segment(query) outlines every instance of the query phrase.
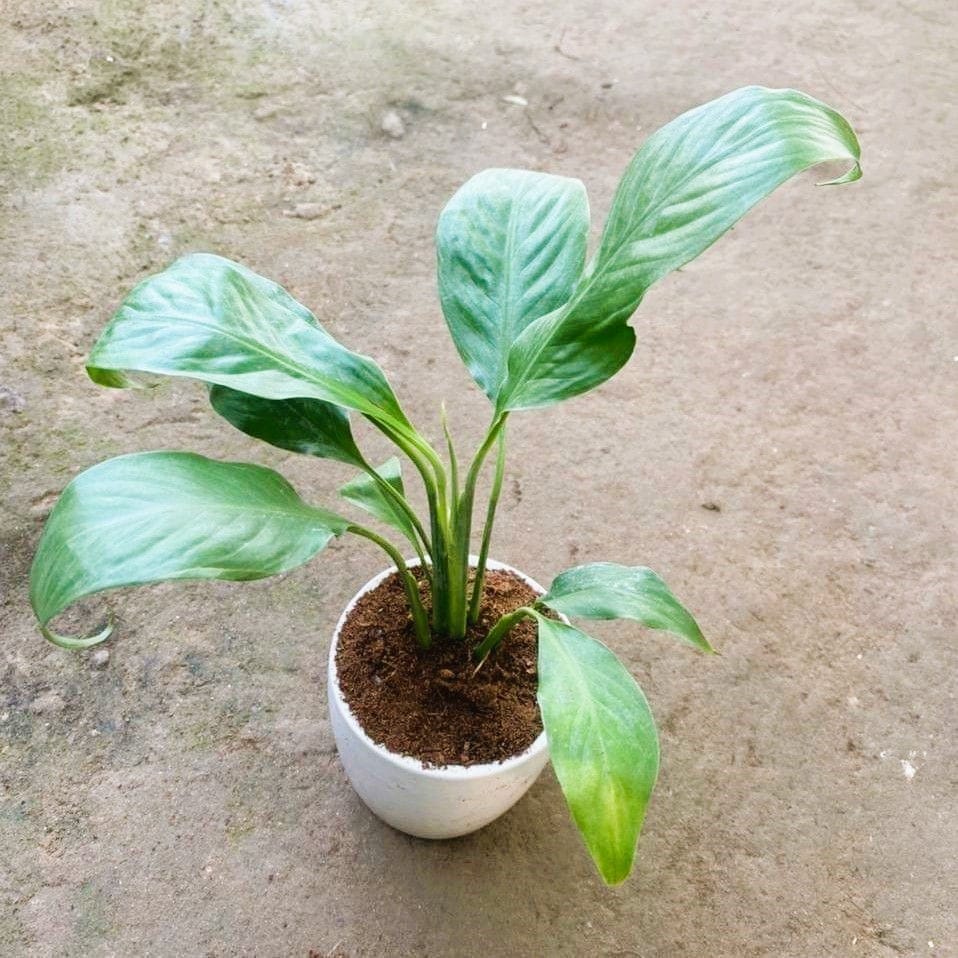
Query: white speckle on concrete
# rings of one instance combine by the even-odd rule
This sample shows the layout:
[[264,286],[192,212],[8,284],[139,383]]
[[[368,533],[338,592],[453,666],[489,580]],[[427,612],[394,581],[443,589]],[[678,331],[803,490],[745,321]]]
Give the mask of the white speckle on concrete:
[[109,664],[110,658],[110,649],[102,648],[94,651],[90,657],[90,663],[92,668],[97,669],[103,669]]
[[38,715],[47,714],[56,714],[62,711],[65,707],[65,703],[61,696],[51,690],[36,697],[30,705],[30,709],[32,713]]
[[905,778],[910,781],[915,777],[917,770],[915,766],[907,759],[902,759],[900,762]]
[[405,133],[405,125],[400,115],[394,110],[390,110],[385,113],[381,120],[380,127],[383,133],[395,139],[399,139],[403,137]]
[[291,211],[284,211],[285,216],[307,220],[315,220],[319,218],[329,211],[329,208],[324,204],[313,202],[297,203]]
[[259,106],[253,112],[253,118],[258,121],[264,121],[275,117],[279,111],[277,105],[267,103]]

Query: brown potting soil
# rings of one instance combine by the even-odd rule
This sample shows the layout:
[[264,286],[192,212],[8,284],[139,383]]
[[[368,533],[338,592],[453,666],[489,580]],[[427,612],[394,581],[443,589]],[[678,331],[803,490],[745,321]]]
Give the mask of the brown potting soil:
[[[336,660],[340,686],[345,699],[367,734],[376,742],[398,753],[414,757],[431,766],[468,765],[500,761],[526,750],[543,729],[536,699],[537,673],[536,627],[528,620],[515,626],[477,672],[472,652],[500,616],[535,600],[537,593],[511,572],[491,571],[487,573],[480,619],[462,642],[436,636],[429,650],[422,649],[416,641],[405,592],[397,575],[393,575],[359,600],[341,630]],[[428,601],[428,585],[421,583],[424,602]]]

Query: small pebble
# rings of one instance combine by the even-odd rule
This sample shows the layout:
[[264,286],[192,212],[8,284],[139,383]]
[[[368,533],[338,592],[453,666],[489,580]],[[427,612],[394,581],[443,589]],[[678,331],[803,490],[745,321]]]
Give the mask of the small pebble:
[[255,120],[260,121],[271,119],[278,114],[278,109],[275,105],[267,104],[262,104],[253,111],[253,116]]
[[454,672],[448,669],[441,669],[439,673],[441,678],[449,680],[454,678]]
[[404,123],[400,115],[394,110],[389,110],[383,116],[381,120],[380,127],[383,133],[395,139],[399,139],[403,137],[405,133],[405,128]]
[[56,692],[48,691],[36,697],[30,705],[31,712],[36,715],[51,714],[55,714],[61,712],[65,706],[65,702]]
[[311,202],[313,203],[300,203],[295,205],[291,211],[286,211],[284,215],[305,220],[316,220],[325,214],[329,209],[323,204]]
[[93,651],[90,657],[90,663],[92,668],[97,669],[103,669],[109,664],[110,658],[110,650],[103,648]]
[[24,397],[10,387],[4,385],[0,385],[0,410],[15,413],[20,413],[25,409],[26,405]]

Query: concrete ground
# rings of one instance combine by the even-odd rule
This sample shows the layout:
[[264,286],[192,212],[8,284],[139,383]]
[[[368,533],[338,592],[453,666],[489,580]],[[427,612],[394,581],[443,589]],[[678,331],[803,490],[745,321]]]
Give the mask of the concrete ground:
[[[955,728],[958,336],[955,314],[955,17],[951,4],[834,0],[795,4],[539,0],[327,2],[319,0],[3,0],[0,38],[0,954],[14,956],[736,956],[958,956]],[[37,633],[26,601],[28,568],[45,515],[69,478],[104,457],[166,447],[275,464],[313,501],[330,503],[346,471],[260,448],[214,418],[198,385],[179,381],[146,396],[99,389],[83,375],[84,355],[126,289],[186,250],[216,250],[283,282],[344,342],[381,362],[414,419],[436,438],[442,397],[465,445],[477,441],[488,413],[446,337],[435,294],[432,231],[440,207],[466,177],[491,164],[543,169],[583,178],[600,224],[620,172],[646,135],[684,109],[747,83],[800,87],[842,109],[861,134],[866,179],[851,188],[815,190],[811,174],[787,185],[702,258],[653,289],[635,319],[640,344],[628,369],[598,392],[547,411],[517,415],[495,555],[544,580],[571,563],[604,559],[653,566],[692,608],[724,657],[708,661],[667,638],[623,625],[597,628],[642,681],[662,728],[663,769],[630,882],[612,891],[602,886],[578,840],[550,771],[506,817],[471,838],[430,845],[379,824],[351,793],[334,753],[324,702],[324,655],[340,607],[384,561],[357,542],[337,542],[311,566],[262,583],[163,586],[107,597],[120,623],[107,660],[52,649]]]

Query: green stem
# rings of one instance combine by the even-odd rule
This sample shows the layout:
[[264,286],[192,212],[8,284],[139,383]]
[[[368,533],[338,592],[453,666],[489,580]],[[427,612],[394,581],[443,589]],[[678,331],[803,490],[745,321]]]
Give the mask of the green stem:
[[415,438],[410,437],[410,441],[421,455],[424,456],[427,461],[432,468],[439,486],[445,491],[446,474],[444,466],[441,459],[431,445],[421,436],[417,433]]
[[464,488],[463,496],[474,492],[479,473],[486,457],[493,445],[497,440],[500,433],[504,428],[506,424],[508,413],[502,413],[494,418],[484,439],[471,464]]
[[445,403],[443,402],[441,409],[441,418],[442,426],[447,445],[450,467],[451,502],[457,502],[459,495],[459,487],[458,464],[453,442],[448,423]]
[[382,548],[392,560],[403,582],[414,624],[417,640],[422,648],[430,648],[432,638],[427,617],[419,595],[418,583],[415,578],[409,571],[401,554],[390,542],[371,530],[359,525],[351,524],[346,530],[371,541]]
[[363,467],[369,476],[374,480],[381,491],[397,505],[412,524],[417,536],[412,539],[412,543],[416,551],[425,572],[429,571],[424,552],[431,555],[429,540],[417,515],[403,495],[385,479],[367,462]]
[[466,597],[468,589],[468,562],[471,526],[476,484],[485,458],[505,425],[508,412],[495,416],[484,440],[471,463],[462,493],[457,504],[454,528],[455,533],[454,554],[450,562],[450,611],[449,634],[453,639],[463,639],[466,633],[468,614]]
[[524,606],[501,617],[493,627],[483,641],[473,652],[473,657],[481,661],[490,654],[514,626],[527,617],[536,618],[538,614],[533,608]]
[[[397,438],[407,441],[412,449],[418,453],[420,461],[424,458],[426,463],[431,469],[437,493],[437,499],[441,508],[441,514],[448,536],[448,523],[449,513],[447,503],[447,480],[445,468],[440,458],[433,448],[423,437],[416,432],[415,436],[406,437],[401,435]],[[424,480],[427,481],[422,468],[417,465]],[[411,458],[412,454],[409,450],[405,450]],[[393,438],[398,443],[399,439]]]
[[[369,417],[365,417],[377,428],[407,456],[420,474],[427,490],[437,490],[437,485],[432,462],[420,446],[410,437],[379,420]],[[422,440],[423,445],[429,446]]]
[[504,427],[499,434],[495,474],[488,504],[480,551],[476,568],[468,618],[470,624],[474,624],[478,619],[482,598],[487,559],[496,510],[503,482],[506,456],[506,432]]
[[430,502],[430,522],[434,541],[432,576],[432,630],[438,634],[446,634],[448,630],[449,613],[448,608],[449,579],[448,556],[448,541],[444,536],[436,503],[434,497]]
[[430,519],[430,531],[432,611],[432,628],[437,633],[448,632],[448,553],[450,540],[448,507],[446,501],[446,477],[441,461],[425,439],[408,435],[378,420],[370,418],[373,425],[386,435],[411,461],[421,476],[427,496]]
[[441,404],[441,422],[447,448],[449,463],[449,499],[446,505],[446,525],[444,529],[446,548],[444,552],[444,571],[445,577],[442,589],[437,591],[434,597],[434,602],[441,607],[444,621],[443,632],[448,633],[450,629],[450,624],[455,621],[457,603],[454,594],[459,577],[456,564],[458,535],[458,518],[454,509],[459,497],[459,473],[457,456],[449,427],[445,403]]
[[443,463],[430,444],[419,435],[410,439],[413,449],[406,453],[412,457],[414,451],[432,471],[432,482],[426,479],[424,468],[419,469],[426,485],[429,503],[433,550],[432,603],[433,613],[432,617],[433,629],[436,633],[449,634],[455,614],[457,578],[455,563],[457,535],[454,512],[455,500],[450,503],[447,476]]

